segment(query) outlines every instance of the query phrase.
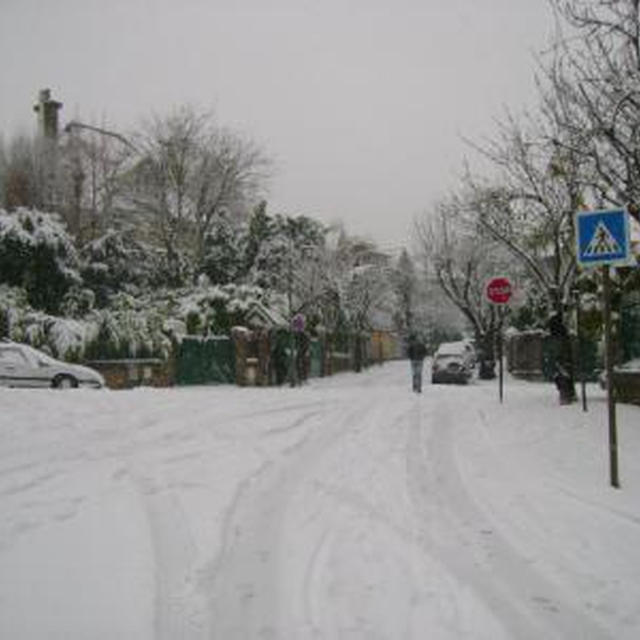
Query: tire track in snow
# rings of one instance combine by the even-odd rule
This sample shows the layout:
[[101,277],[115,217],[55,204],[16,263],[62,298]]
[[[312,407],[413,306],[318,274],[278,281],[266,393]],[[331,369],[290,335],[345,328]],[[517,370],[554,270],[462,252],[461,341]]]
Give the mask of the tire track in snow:
[[426,552],[439,557],[461,584],[472,588],[477,599],[483,603],[505,629],[506,637],[537,640],[544,637],[604,639],[609,635],[563,596],[556,587],[539,575],[529,561],[517,552],[486,517],[464,486],[458,470],[454,447],[455,426],[451,417],[456,414],[446,401],[447,394],[430,397],[431,419],[423,419],[421,405],[417,405],[411,424],[407,446],[407,459],[409,490],[421,519]]
[[[210,637],[208,625],[207,606],[199,590],[197,568],[198,556],[194,537],[189,525],[189,520],[171,483],[159,477],[155,477],[134,458],[134,452],[143,446],[135,440],[137,432],[130,430],[121,433],[120,467],[113,476],[113,481],[130,483],[137,490],[146,518],[151,552],[153,559],[155,592],[153,602],[153,620],[154,638],[158,640],[205,640]],[[166,433],[166,429],[162,425],[152,440],[144,443],[147,451],[155,453],[180,446],[186,446],[188,450],[161,457],[164,464],[199,456],[202,452],[193,450],[194,436],[191,429],[176,434]],[[145,429],[148,421],[143,419],[140,429]]]
[[315,622],[321,617],[319,613],[316,609],[316,603],[313,594],[315,590],[315,580],[319,567],[323,565],[326,560],[329,536],[329,530],[325,528],[317,541],[316,540],[315,546],[305,569],[303,585],[304,615],[304,619],[307,626],[311,631],[314,637],[321,637],[319,625]]
[[[387,373],[367,382],[365,392],[342,397],[308,426],[308,434],[243,482],[226,519],[223,550],[208,577],[213,605],[212,629],[216,638],[335,638],[350,634],[356,637],[421,638],[413,619],[424,592],[422,576],[412,566],[422,550],[416,544],[414,527],[404,527],[403,509],[393,506],[404,486],[404,447],[406,424],[410,399],[403,386],[400,394],[390,389]],[[387,467],[391,453],[398,461],[391,472]]]
[[[289,622],[281,619],[283,604],[281,593],[282,567],[286,559],[286,549],[282,548],[284,523],[288,506],[301,485],[312,476],[313,470],[327,452],[340,442],[343,435],[349,432],[349,424],[366,413],[369,405],[363,403],[349,409],[345,416],[343,406],[334,406],[329,413],[320,411],[306,414],[307,433],[293,445],[284,450],[280,458],[266,463],[254,474],[242,482],[225,518],[223,544],[221,551],[207,578],[213,606],[212,623],[213,637],[228,640],[239,638],[279,638],[296,637],[282,634],[282,625]],[[322,554],[322,537],[323,533],[307,565],[298,604],[307,625],[311,624],[312,594],[304,589],[313,583],[314,564]],[[300,420],[295,420],[295,427],[300,428]]]
[[154,607],[154,621],[155,637],[159,640],[204,640],[209,637],[206,618],[203,613],[204,609],[195,584],[194,565],[196,558],[195,544],[187,523],[187,519],[177,498],[169,493],[150,493],[147,488],[145,501],[156,568],[155,582],[156,588]]

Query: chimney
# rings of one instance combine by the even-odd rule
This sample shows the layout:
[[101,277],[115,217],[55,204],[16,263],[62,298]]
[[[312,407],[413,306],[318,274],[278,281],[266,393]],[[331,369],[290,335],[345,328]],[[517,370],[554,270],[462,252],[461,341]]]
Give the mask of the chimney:
[[58,110],[62,107],[62,103],[56,101],[51,99],[51,93],[50,89],[43,89],[39,92],[38,103],[34,106],[34,110],[38,115],[38,130],[40,135],[45,138],[55,140],[58,134]]

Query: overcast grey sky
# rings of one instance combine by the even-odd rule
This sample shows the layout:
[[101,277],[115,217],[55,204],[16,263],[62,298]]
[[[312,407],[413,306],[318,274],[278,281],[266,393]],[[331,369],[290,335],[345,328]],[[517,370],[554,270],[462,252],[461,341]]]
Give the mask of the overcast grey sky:
[[327,222],[342,219],[350,232],[368,236],[384,245],[402,244],[410,234],[412,220],[452,184],[468,151],[460,137],[477,138],[492,131],[493,121],[505,105],[516,108],[535,103],[533,54],[545,48],[553,23],[545,0],[58,0],[0,0],[0,130],[6,138],[18,130],[32,131],[36,121],[32,110],[39,88],[50,87],[55,98],[63,102],[62,122],[75,118],[125,131],[153,112],[161,113],[184,103],[215,112],[221,124],[232,126],[261,143],[276,163],[268,201],[270,213],[307,214]]

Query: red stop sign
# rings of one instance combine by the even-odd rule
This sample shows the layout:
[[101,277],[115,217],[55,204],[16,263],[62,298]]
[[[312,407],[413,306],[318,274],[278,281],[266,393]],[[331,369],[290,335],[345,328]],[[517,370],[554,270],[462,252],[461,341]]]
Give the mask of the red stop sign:
[[512,286],[510,280],[505,277],[496,277],[489,281],[486,286],[486,295],[489,301],[495,304],[506,304],[512,296]]

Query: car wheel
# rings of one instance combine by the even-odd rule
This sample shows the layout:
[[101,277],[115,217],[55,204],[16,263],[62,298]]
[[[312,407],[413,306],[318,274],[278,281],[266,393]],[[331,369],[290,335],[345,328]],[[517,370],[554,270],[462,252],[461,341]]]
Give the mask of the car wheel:
[[76,379],[72,376],[68,375],[59,375],[54,378],[52,384],[53,388],[60,389],[69,389],[78,387],[78,383]]

